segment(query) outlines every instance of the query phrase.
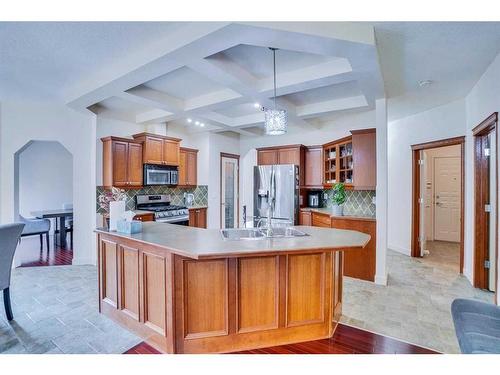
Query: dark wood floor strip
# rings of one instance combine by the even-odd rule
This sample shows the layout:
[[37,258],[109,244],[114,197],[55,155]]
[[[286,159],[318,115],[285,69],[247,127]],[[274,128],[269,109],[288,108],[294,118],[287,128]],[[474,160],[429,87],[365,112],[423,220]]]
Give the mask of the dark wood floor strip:
[[55,245],[51,237],[50,245],[50,249],[48,252],[44,241],[43,250],[40,250],[39,242],[37,238],[32,238],[28,237],[22,239],[16,250],[16,257],[20,263],[19,267],[35,267],[44,266],[67,265],[72,265],[73,251],[71,248],[63,249]]
[[[332,338],[307,342],[244,351],[233,353],[236,354],[440,354],[434,351],[384,336],[341,324],[339,324]],[[129,350],[124,354],[159,354],[161,353],[146,343],[142,342]]]

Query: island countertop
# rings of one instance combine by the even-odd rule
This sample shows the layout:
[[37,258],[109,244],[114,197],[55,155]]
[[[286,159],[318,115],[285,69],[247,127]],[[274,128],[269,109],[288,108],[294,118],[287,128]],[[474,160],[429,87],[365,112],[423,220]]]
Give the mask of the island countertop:
[[299,251],[311,251],[323,249],[338,250],[346,250],[350,248],[360,248],[365,246],[370,239],[369,235],[356,231],[306,226],[295,226],[309,236],[286,238],[280,238],[249,240],[227,240],[223,239],[219,229],[205,229],[162,223],[148,222],[143,224],[143,232],[134,234],[125,234],[103,228],[97,228],[95,232],[126,239],[165,249],[179,255],[194,259],[201,259],[237,256],[251,256],[266,253],[279,253]]

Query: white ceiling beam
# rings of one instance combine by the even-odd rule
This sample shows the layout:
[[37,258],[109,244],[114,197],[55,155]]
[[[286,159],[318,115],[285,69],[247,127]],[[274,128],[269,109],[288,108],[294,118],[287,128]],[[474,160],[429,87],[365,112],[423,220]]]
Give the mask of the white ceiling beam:
[[135,122],[141,124],[151,124],[165,122],[174,119],[174,114],[170,112],[160,109],[155,109],[153,110],[144,112],[136,115]]
[[315,117],[322,114],[342,110],[362,107],[369,106],[363,94],[358,96],[337,99],[315,103],[305,105],[297,107],[297,115],[306,118],[311,117]]
[[220,90],[186,100],[185,103],[185,111],[189,112],[192,111],[194,112],[208,110],[213,110],[218,109],[232,105],[240,104],[245,102],[246,100],[242,95],[233,90],[228,88],[226,89]]

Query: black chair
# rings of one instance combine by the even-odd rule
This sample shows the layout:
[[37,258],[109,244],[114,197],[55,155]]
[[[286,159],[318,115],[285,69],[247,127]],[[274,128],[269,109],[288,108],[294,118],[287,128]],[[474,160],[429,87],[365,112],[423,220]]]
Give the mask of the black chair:
[[0,290],[3,290],[3,297],[5,310],[7,318],[9,321],[13,319],[10,297],[10,284],[12,264],[17,245],[25,224],[23,223],[14,223],[10,224],[0,225]]

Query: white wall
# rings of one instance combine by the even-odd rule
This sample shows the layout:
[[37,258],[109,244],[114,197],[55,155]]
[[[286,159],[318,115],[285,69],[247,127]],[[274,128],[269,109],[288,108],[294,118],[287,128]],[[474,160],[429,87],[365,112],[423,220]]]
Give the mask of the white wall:
[[[57,142],[35,141],[19,153],[19,182],[18,186],[19,190],[19,213],[25,217],[32,217],[31,212],[41,210],[48,209],[61,208],[64,203],[72,203],[73,199],[73,158],[70,152]],[[52,225],[51,231],[56,228]]]
[[[473,180],[473,142],[472,129],[494,112],[500,112],[500,94],[499,90],[500,74],[500,53],[490,65],[465,99],[466,113],[466,127],[467,131],[466,146],[466,166],[465,170],[466,180],[466,191],[473,192],[474,181]],[[474,222],[473,216],[474,208],[474,200],[473,193],[466,195],[465,206],[466,217],[465,218],[465,245],[466,249],[473,249],[473,244]],[[470,280],[472,280],[473,264],[473,251],[465,251],[464,272]],[[500,267],[500,262],[497,266]],[[500,297],[497,301],[500,302]]]
[[405,118],[390,122],[388,128],[388,248],[407,255],[411,255],[411,224],[412,202],[411,196],[412,192],[412,158],[411,145],[465,135],[465,105],[464,100],[458,100],[442,106]]
[[0,105],[0,222],[5,223],[11,222],[15,219],[14,206],[14,154],[32,140],[59,141],[73,156],[73,196],[75,229],[74,238],[74,264],[95,264],[96,257],[94,227],[95,229],[95,186],[96,124],[95,115],[89,113],[79,113],[63,105],[48,103],[30,102],[26,101],[20,102],[4,101]]

